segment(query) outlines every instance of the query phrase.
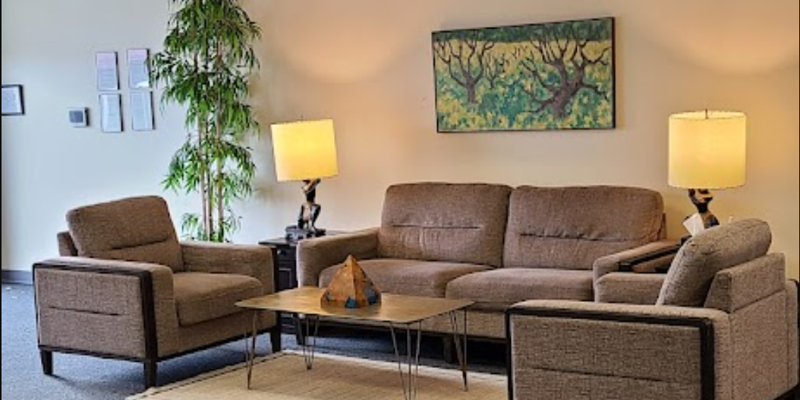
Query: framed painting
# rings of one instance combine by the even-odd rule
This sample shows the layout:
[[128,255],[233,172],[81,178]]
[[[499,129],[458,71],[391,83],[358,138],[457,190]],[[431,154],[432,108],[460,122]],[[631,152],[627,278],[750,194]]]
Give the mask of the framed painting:
[[615,53],[615,18],[596,19],[494,28],[437,32],[432,35],[435,73],[437,126],[439,133],[457,133],[572,130],[600,130],[616,128]]

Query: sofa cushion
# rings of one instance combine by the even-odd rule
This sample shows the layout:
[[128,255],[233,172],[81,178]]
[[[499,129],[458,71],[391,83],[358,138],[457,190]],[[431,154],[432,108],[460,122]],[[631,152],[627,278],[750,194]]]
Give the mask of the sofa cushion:
[[658,240],[663,233],[664,217],[664,204],[661,194],[650,190],[630,188],[607,187],[537,188],[531,187],[520,187],[511,195],[509,221],[506,239],[504,267],[513,268],[546,268],[591,270],[595,261],[599,258],[645,245]]
[[[490,270],[490,267],[466,264],[431,262],[408,260],[381,259],[360,261],[360,265],[380,290],[385,293],[404,295],[445,298],[447,284],[456,279],[465,275]],[[342,266],[338,265],[327,269],[321,274],[320,287],[327,287]]]
[[69,212],[67,218],[70,234],[80,257],[149,263],[169,266],[176,272],[184,271],[182,252],[166,202],[158,197],[139,197],[79,208]]
[[181,326],[190,326],[236,314],[243,311],[235,306],[237,302],[261,296],[265,293],[261,282],[254,278],[240,275],[196,273],[179,273],[174,275],[174,290],[179,322]]
[[594,300],[593,287],[593,272],[587,271],[522,268],[518,269],[505,268],[468,275],[452,281],[447,288],[447,298],[471,300],[476,302],[479,309],[502,311],[514,304],[530,300],[563,300],[590,301]]
[[498,267],[502,265],[504,235],[508,217],[508,205],[511,188],[506,186],[470,184],[443,184],[428,183],[393,186],[388,190],[385,201],[382,225],[379,235],[379,253],[382,258],[407,259],[475,264]]
[[704,306],[715,278],[719,272],[748,263],[767,255],[772,244],[772,234],[770,226],[766,222],[755,220],[747,220],[714,228],[700,234],[693,238],[682,247],[669,272],[657,303],[659,305],[690,307],[700,307]]

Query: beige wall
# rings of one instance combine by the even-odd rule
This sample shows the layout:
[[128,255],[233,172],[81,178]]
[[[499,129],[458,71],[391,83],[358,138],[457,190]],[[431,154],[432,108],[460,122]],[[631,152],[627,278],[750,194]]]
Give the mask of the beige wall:
[[[415,0],[393,1],[357,0],[247,0],[247,5],[264,30],[264,43],[259,46],[264,68],[256,84],[256,105],[263,123],[328,116],[336,119],[342,175],[321,186],[320,201],[325,207],[321,225],[347,230],[378,224],[383,192],[390,183],[429,180],[544,185],[612,184],[650,187],[661,191],[667,199],[673,235],[680,235],[680,219],[693,211],[683,193],[666,186],[667,118],[672,112],[706,108],[738,109],[750,116],[750,182],[746,188],[719,194],[716,209],[722,219],[757,217],[769,220],[776,230],[775,250],[786,252],[791,260],[790,276],[798,277],[798,133],[798,1],[772,0],[767,5],[749,0],[669,0],[647,1],[611,0]],[[163,0],[110,1],[96,0],[44,1],[3,0],[3,83],[24,83],[28,91],[29,116],[19,119],[3,119],[3,268],[25,269],[34,260],[54,254],[53,233],[63,226],[63,212],[73,205],[136,193],[156,193],[168,159],[182,137],[179,111],[170,108],[160,120],[157,134],[106,137],[94,130],[76,131],[64,124],[64,110],[71,106],[96,104],[91,57],[95,51],[139,46],[158,47],[166,18]],[[618,17],[619,130],[608,132],[576,133],[525,133],[486,135],[443,136],[435,133],[430,32],[441,29],[552,21],[609,15]],[[245,225],[237,240],[248,243],[277,233],[295,217],[301,194],[294,184],[276,184],[267,135],[253,143],[260,169],[257,198],[241,206]],[[175,214],[187,211],[193,201],[169,195]]]

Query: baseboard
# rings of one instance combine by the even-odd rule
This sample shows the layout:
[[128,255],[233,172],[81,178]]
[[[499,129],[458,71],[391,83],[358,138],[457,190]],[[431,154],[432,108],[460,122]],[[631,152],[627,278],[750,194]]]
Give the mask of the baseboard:
[[32,285],[33,282],[32,273],[28,271],[22,271],[2,270],[2,284],[15,284]]

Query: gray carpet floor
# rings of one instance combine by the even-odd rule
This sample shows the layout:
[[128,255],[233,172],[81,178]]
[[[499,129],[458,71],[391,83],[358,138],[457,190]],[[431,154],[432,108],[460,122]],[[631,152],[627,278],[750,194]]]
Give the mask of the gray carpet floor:
[[[137,364],[76,356],[55,355],[55,377],[44,377],[41,372],[36,340],[34,304],[31,287],[14,285],[2,285],[2,400],[119,400],[142,391],[142,368]],[[243,362],[245,345],[244,340],[224,346],[160,364],[159,383],[165,385]],[[318,344],[320,352],[377,360],[393,361],[393,347],[388,335],[363,333],[352,331],[326,331]],[[503,346],[480,343],[470,343],[470,370],[496,374],[504,374],[505,350]],[[440,340],[426,338],[423,347],[423,365],[445,368],[454,368],[442,361],[442,346]],[[269,337],[262,337],[260,341],[259,354],[264,355],[269,353]],[[293,336],[284,336],[284,347],[291,349],[297,349]]]

